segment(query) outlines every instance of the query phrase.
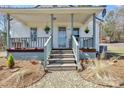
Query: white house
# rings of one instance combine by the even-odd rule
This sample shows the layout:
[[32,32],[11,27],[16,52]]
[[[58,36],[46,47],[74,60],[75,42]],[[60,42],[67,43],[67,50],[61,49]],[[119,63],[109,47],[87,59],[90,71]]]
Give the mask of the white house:
[[[77,65],[75,66],[79,67],[79,60],[84,59],[92,59],[96,57],[96,53],[99,52],[99,22],[96,18],[99,13],[101,12],[106,8],[102,6],[92,7],[58,7],[48,6],[50,7],[31,8],[27,8],[23,9],[19,8],[11,9],[13,8],[2,8],[1,7],[0,12],[5,14],[7,17],[7,28],[8,26],[7,33],[7,39],[8,53],[13,53],[13,54],[17,59],[21,58],[26,59],[32,59],[30,58],[37,59],[43,59],[45,64],[45,66],[51,63],[47,62],[49,61],[50,56],[54,50],[61,50],[66,51],[62,54],[66,56],[65,52],[70,50],[74,51],[71,53],[74,54],[74,59]],[[57,60],[65,60],[59,58],[62,55],[60,52],[58,59],[53,59],[54,61]],[[85,32],[87,28],[88,32]],[[67,58],[63,56],[62,58]]]

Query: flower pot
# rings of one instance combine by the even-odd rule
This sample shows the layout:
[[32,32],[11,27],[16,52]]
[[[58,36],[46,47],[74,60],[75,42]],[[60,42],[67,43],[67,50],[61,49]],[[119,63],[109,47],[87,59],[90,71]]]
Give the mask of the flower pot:
[[49,31],[45,31],[47,35],[49,32]]
[[85,33],[88,34],[90,30],[89,30],[88,26],[85,30]]
[[50,30],[50,27],[48,26],[46,26],[44,30],[45,30],[46,34],[48,34]]
[[90,33],[88,32],[90,31],[85,31],[86,34]]

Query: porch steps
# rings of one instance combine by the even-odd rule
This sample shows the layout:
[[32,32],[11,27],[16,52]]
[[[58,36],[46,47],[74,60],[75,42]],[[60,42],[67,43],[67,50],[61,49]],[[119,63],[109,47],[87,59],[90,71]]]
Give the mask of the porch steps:
[[55,54],[73,54],[73,51],[71,50],[52,50],[52,52],[50,53]]
[[52,50],[48,60],[49,64],[46,66],[48,70],[52,71],[61,70],[76,70],[77,64],[76,66],[74,55],[72,50],[70,49],[67,50],[66,48],[66,50],[62,49],[63,50],[55,49],[57,50]]
[[50,57],[53,58],[71,58],[75,55],[73,54],[50,54]]
[[62,63],[53,63],[55,64],[51,64],[47,65],[48,70],[56,71],[59,70],[76,70],[76,64],[74,63],[66,63],[68,64]]
[[56,58],[48,59],[48,61],[75,61],[75,59],[73,58],[63,58],[59,57],[61,58]]

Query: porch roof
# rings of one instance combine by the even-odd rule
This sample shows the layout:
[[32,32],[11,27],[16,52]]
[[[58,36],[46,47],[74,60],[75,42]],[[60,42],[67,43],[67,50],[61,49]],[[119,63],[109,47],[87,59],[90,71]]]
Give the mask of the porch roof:
[[19,20],[25,24],[29,26],[36,25],[34,26],[40,25],[44,23],[46,24],[47,22],[47,24],[50,23],[50,14],[54,14],[54,16],[56,20],[56,22],[60,22],[61,24],[61,22],[65,23],[70,22],[70,14],[74,14],[74,22],[82,23],[82,24],[86,22],[92,15],[94,13],[98,14],[106,7],[83,7],[81,8],[42,8],[38,9],[40,8],[36,9],[35,8],[31,9],[0,9],[0,12],[7,14],[7,13],[10,14],[10,15],[18,20]]

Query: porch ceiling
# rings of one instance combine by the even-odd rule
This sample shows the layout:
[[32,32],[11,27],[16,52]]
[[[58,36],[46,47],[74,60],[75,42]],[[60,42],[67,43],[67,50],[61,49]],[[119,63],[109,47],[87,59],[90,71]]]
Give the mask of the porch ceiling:
[[[50,24],[51,20],[51,19],[50,15],[46,14],[11,14],[11,16],[24,23],[29,26],[35,25]],[[54,23],[70,23],[71,18],[70,14],[54,14]],[[92,16],[92,14],[74,14],[74,23],[82,23],[83,24],[86,20]]]
[[74,16],[74,22],[82,23],[82,24],[86,22],[92,15],[94,13],[98,14],[99,13],[105,8],[102,7],[99,7],[95,8],[59,8],[43,9],[1,9],[0,12],[7,13],[8,13],[13,17],[20,21],[29,26],[36,25],[40,25],[44,23],[44,24],[48,23],[46,24],[50,23],[51,19],[50,18],[50,14],[54,14],[55,19],[54,22],[56,23],[60,22],[61,24],[61,22],[66,23],[70,22],[71,19],[70,14],[72,14],[73,12]]

